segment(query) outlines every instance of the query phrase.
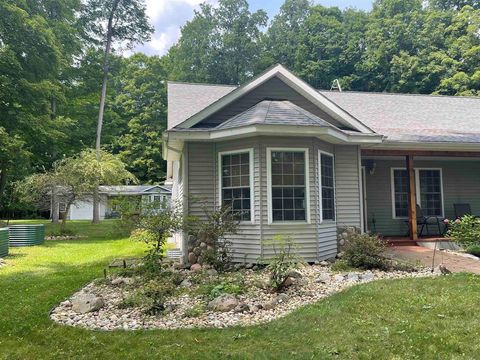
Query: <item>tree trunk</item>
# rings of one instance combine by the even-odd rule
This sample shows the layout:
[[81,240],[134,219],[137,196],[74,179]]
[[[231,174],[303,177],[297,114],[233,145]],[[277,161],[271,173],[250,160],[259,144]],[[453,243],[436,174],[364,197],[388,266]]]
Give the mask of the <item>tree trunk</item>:
[[[107,33],[105,50],[104,54],[102,87],[101,91],[99,111],[97,124],[96,141],[96,151],[97,161],[100,161],[101,153],[100,154],[101,146],[101,136],[102,128],[107,87],[109,68],[109,57],[111,48],[113,33],[113,19],[120,0],[116,0],[113,4],[109,17],[107,27]],[[100,219],[99,214],[99,181],[96,182],[93,194],[93,216],[92,223],[99,223]]]
[[59,201],[56,187],[55,185],[52,189],[51,208],[51,219],[53,223],[58,223],[59,221]]

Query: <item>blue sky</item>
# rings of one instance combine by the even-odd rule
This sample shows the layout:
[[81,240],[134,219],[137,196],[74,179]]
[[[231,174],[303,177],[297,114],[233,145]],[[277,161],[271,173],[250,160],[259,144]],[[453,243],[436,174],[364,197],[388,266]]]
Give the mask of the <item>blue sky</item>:
[[[155,28],[155,32],[152,36],[152,40],[148,43],[137,47],[135,51],[143,52],[149,54],[161,55],[165,54],[168,50],[178,39],[180,35],[180,27],[194,16],[194,10],[199,8],[199,4],[205,1],[205,0],[146,0],[147,6],[147,12],[151,21]],[[327,6],[337,6],[341,8],[353,7],[358,9],[369,10],[371,7],[372,0],[314,0],[315,3]],[[278,11],[284,0],[249,0],[251,10],[263,9],[267,11],[270,21]],[[218,0],[206,0],[209,3],[215,5]]]

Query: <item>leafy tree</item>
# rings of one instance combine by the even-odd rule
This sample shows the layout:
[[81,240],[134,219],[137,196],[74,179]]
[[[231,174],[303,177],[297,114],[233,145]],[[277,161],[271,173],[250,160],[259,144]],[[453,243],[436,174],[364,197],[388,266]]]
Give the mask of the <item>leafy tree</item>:
[[280,8],[279,13],[275,16],[268,29],[264,38],[265,53],[263,54],[261,67],[265,67],[275,63],[279,63],[287,67],[292,69],[296,67],[296,61],[297,53],[301,44],[302,36],[304,29],[304,25],[309,15],[311,8],[310,0],[286,0]]
[[162,133],[166,128],[167,105],[165,79],[167,78],[165,59],[154,56],[149,56],[142,54],[136,54],[131,57],[123,60],[122,72],[117,77],[119,84],[118,93],[114,101],[115,112],[122,115],[120,116],[127,121],[126,128],[124,132],[113,145],[114,149],[128,166],[129,170],[139,179],[143,182],[155,183],[165,178],[166,164],[162,157]]
[[316,88],[330,88],[332,81],[337,78],[342,80],[344,88],[358,87],[355,82],[359,81],[355,74],[355,66],[360,61],[365,49],[364,35],[367,17],[363,12],[352,10],[341,11],[340,9],[333,7],[328,8],[318,5],[310,9],[310,14],[304,25],[299,53],[295,67],[296,72]]
[[239,84],[252,76],[254,67],[258,60],[260,53],[261,28],[267,25],[267,15],[262,9],[251,14],[247,0],[220,0],[217,8],[205,3],[200,5],[200,11],[196,11],[194,18],[181,29],[182,34],[178,44],[171,49],[169,53],[171,70],[171,78],[179,80],[194,81],[202,81],[227,84]]
[[[1,145],[4,160],[0,164],[1,181],[0,186],[0,197],[3,206],[5,199],[11,196],[4,191],[12,188],[11,184],[29,171],[47,168],[68,149],[68,135],[73,123],[72,119],[56,116],[56,104],[65,101],[64,90],[61,82],[62,72],[72,61],[79,48],[79,42],[75,25],[75,12],[79,2],[72,0],[40,0],[35,2],[29,1],[0,1],[0,77],[0,125],[2,141]],[[16,165],[10,166],[14,158]]]
[[[96,150],[91,149],[87,149],[74,156],[57,161],[52,168],[52,169],[46,172],[33,174],[28,177],[19,183],[18,190],[22,195],[23,199],[36,205],[38,209],[49,210],[51,206],[55,210],[58,205],[59,199],[66,203],[67,213],[64,217],[64,222],[66,220],[70,206],[77,200],[92,201],[92,194],[98,183],[106,185],[114,185],[123,183],[126,181],[136,181],[135,177],[127,170],[125,165],[118,157],[104,151],[101,152],[100,161],[97,157]],[[59,220],[54,215],[53,220]]]
[[[148,21],[145,11],[145,5],[143,0],[88,0],[83,9],[82,20],[87,36],[98,44],[104,45],[103,73],[97,124],[96,139],[95,145],[98,159],[100,162],[101,150],[101,137],[109,71],[110,54],[112,50],[112,46],[116,43],[130,49],[136,44],[148,41],[153,30]],[[94,191],[93,222],[99,222],[98,184]]]

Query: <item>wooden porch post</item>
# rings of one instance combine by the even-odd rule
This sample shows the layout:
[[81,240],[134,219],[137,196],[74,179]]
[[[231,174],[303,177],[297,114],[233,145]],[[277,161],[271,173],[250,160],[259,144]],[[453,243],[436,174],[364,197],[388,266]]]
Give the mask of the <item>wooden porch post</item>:
[[407,170],[409,183],[408,192],[408,218],[410,238],[412,240],[418,240],[417,229],[416,199],[416,194],[415,175],[413,161],[413,155],[407,155],[406,158]]

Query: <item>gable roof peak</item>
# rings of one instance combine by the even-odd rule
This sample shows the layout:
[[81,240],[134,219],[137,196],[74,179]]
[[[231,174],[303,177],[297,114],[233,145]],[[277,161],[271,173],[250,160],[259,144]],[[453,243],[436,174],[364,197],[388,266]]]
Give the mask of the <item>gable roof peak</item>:
[[209,116],[224,108],[229,104],[255,89],[274,77],[278,78],[291,88],[334,118],[334,119],[348,127],[364,133],[373,133],[373,130],[348,113],[333,102],[304,81],[291,72],[281,64],[276,64],[265,71],[261,74],[218,99],[189,118],[176,126],[176,128],[190,128]]

